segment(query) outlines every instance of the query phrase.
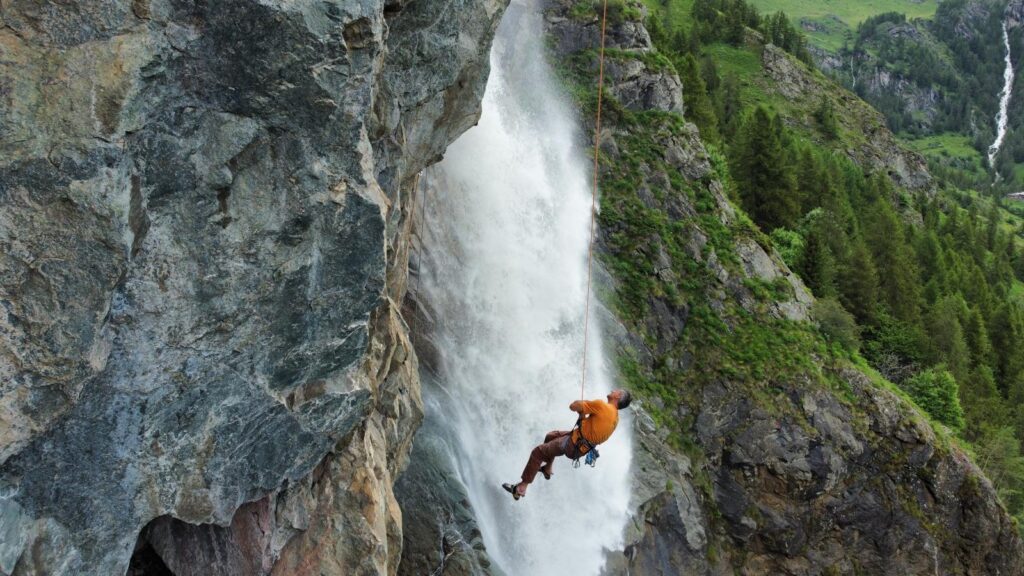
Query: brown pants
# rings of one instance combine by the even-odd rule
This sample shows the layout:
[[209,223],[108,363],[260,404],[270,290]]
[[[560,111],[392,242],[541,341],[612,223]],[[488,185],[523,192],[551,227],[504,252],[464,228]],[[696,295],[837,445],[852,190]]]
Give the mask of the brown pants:
[[525,486],[533,482],[538,471],[543,467],[547,467],[549,472],[554,459],[559,456],[574,455],[574,448],[568,437],[572,431],[551,431],[545,437],[544,442],[533,449],[528,462],[522,474],[520,490],[525,493]]

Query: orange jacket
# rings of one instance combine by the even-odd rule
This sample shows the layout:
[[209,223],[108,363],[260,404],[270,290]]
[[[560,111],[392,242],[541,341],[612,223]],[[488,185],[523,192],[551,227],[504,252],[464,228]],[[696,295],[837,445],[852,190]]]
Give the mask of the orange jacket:
[[[577,401],[572,404],[583,417],[581,428],[585,439],[595,446],[608,440],[616,428],[618,421],[618,409],[604,400],[599,399],[588,401]],[[575,446],[578,439],[579,429],[573,431],[572,441]],[[580,455],[588,451],[585,446],[581,446]]]

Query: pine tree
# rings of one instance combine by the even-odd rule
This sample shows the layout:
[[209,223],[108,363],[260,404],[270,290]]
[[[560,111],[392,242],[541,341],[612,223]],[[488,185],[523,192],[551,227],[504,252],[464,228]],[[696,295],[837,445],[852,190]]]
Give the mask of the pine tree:
[[705,140],[712,142],[718,142],[717,120],[711,100],[706,89],[697,60],[692,54],[687,54],[677,62],[678,71],[683,85],[683,95],[686,108],[685,116],[696,124]]
[[1024,356],[1021,352],[1024,347],[1024,328],[1020,313],[1013,304],[1004,302],[996,308],[989,321],[988,333],[995,353],[994,371],[996,380],[1006,386],[1019,374],[1024,371]]
[[740,122],[742,108],[740,84],[738,76],[734,73],[730,73],[725,78],[722,85],[721,96],[718,100],[717,116],[719,120],[719,133],[730,141],[736,136]]
[[985,320],[978,308],[974,308],[970,312],[968,319],[964,327],[964,331],[968,346],[971,352],[971,360],[973,366],[990,366],[994,364],[993,348],[989,337]]
[[821,103],[815,113],[815,117],[821,127],[823,133],[830,139],[836,139],[839,135],[839,127],[834,108],[831,98],[826,95],[822,99]]
[[865,226],[866,240],[870,248],[879,275],[882,298],[893,315],[901,321],[916,325],[920,317],[919,277],[916,266],[904,238],[902,224],[885,198],[890,195],[887,182],[882,182],[880,178],[873,178],[870,194],[875,200],[865,214]]
[[836,260],[823,233],[823,227],[819,222],[812,226],[805,240],[805,247],[801,264],[801,275],[808,284],[815,296],[821,298],[831,298],[837,296],[836,282],[838,275]]
[[651,38],[652,44],[656,47],[666,46],[669,42],[669,36],[662,22],[662,19],[659,15],[653,14],[646,18],[645,25]]
[[712,94],[718,91],[721,87],[721,78],[714,60],[710,55],[705,55],[701,60],[701,75],[706,87],[708,94]]
[[742,11],[735,9],[727,11],[726,18],[725,41],[735,46],[741,46],[745,38],[745,26]]
[[927,359],[932,364],[945,364],[951,373],[960,381],[966,380],[971,368],[971,356],[960,320],[961,310],[966,310],[966,306],[961,297],[948,296],[942,299],[934,306],[929,311],[925,320],[929,347]]
[[873,324],[876,318],[876,304],[879,292],[878,286],[879,281],[877,272],[869,250],[862,238],[858,237],[851,243],[848,260],[840,267],[840,281],[839,285],[840,299],[844,307],[855,315],[859,323],[866,325]]
[[734,175],[739,186],[742,200],[747,211],[760,226],[769,231],[777,227],[791,227],[799,215],[799,206],[795,175],[784,142],[783,126],[780,119],[761,105],[746,119],[742,136],[737,149]]

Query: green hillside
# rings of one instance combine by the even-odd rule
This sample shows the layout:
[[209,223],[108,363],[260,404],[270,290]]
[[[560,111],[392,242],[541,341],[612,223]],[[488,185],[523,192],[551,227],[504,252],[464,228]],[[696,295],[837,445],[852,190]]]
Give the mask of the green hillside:
[[[948,132],[902,141],[886,129],[886,117],[813,67],[807,56],[803,36],[791,21],[757,14],[743,0],[647,0],[649,29],[659,53],[670,61],[682,78],[688,119],[697,124],[706,143],[721,160],[717,166],[733,198],[823,303],[819,318],[826,339],[845,349],[851,360],[868,364],[910,396],[965,445],[976,447],[980,463],[994,480],[1012,514],[1024,518],[1024,459],[1020,447],[1024,434],[1024,356],[1024,305],[1019,297],[1024,274],[1019,207],[985,194],[988,176],[970,137]],[[852,22],[870,15],[869,3],[838,3]],[[923,181],[915,166],[924,161],[914,151],[926,156],[935,171],[934,179]],[[609,211],[607,225],[628,226],[627,212]],[[924,15],[935,7],[902,2],[878,3],[879,10],[909,4]],[[822,3],[776,2],[774,8],[817,6]],[[782,370],[768,354],[759,370]],[[669,288],[648,286],[641,289],[663,293]],[[765,46],[758,37],[786,50]],[[859,12],[848,4],[864,4]]]
[[818,20],[831,16],[836,17],[851,27],[855,27],[869,17],[886,12],[899,12],[913,18],[928,18],[934,15],[939,3],[938,0],[750,0],[752,4],[764,13],[784,11],[797,21],[804,18]]
[[812,44],[830,51],[838,51],[850,37],[852,31],[869,17],[888,12],[897,12],[905,14],[909,18],[930,18],[934,15],[939,4],[938,0],[754,0],[750,2],[764,13],[784,12],[803,28]]

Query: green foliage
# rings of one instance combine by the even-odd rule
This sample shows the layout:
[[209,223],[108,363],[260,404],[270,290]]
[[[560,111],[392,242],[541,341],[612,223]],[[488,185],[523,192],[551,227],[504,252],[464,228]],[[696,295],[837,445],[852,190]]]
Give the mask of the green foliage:
[[719,140],[718,129],[718,122],[699,64],[693,54],[687,54],[676,60],[676,67],[683,85],[683,96],[686,109],[686,117],[697,125],[701,132],[702,137],[709,142],[715,142]]
[[734,46],[742,46],[746,39],[746,28],[758,30],[765,36],[768,41],[793,54],[799,59],[809,64],[813,61],[806,47],[806,39],[800,31],[792,25],[787,16],[782,11],[768,17],[762,17],[757,9],[746,0],[694,0],[691,10],[691,15],[695,23],[695,32],[702,43],[725,42]]
[[802,262],[805,248],[805,242],[803,237],[797,232],[783,228],[776,228],[770,235],[773,243],[783,260],[791,269],[798,269],[800,263]]
[[[1015,237],[1024,233],[1024,207],[999,207],[975,191],[951,189],[958,183],[985,182],[979,156],[965,137],[948,135],[918,142],[948,189],[931,198],[912,198],[885,174],[871,172],[847,156],[868,142],[871,111],[857,100],[828,93],[828,81],[816,75],[823,91],[799,101],[787,101],[771,87],[749,28],[763,32],[768,40],[785,46],[791,25],[783,15],[763,17],[750,7],[756,2],[804,15],[822,7],[806,0],[647,0],[654,51],[644,57],[649,66],[675,69],[683,79],[688,119],[697,124],[708,146],[711,175],[691,182],[663,161],[663,144],[686,137],[680,117],[661,112],[631,112],[609,100],[609,123],[616,128],[617,156],[603,164],[601,229],[607,249],[601,258],[617,281],[610,304],[632,331],[642,336],[652,357],[626,359],[621,369],[630,384],[652,401],[657,419],[671,430],[672,443],[687,446],[690,421],[675,421],[673,408],[696,401],[695,392],[705,383],[726,381],[755,396],[766,409],[786,411],[779,384],[799,379],[834,387],[841,397],[852,402],[849,391],[826,367],[852,362],[867,373],[877,368],[879,386],[896,388],[966,441],[987,446],[979,459],[1013,513],[1024,516],[1024,480],[1019,441],[1024,432],[1024,256]],[[742,286],[753,296],[740,305],[723,291],[706,263],[712,257],[734,277],[744,277],[734,247],[741,236],[772,244],[819,299],[812,311],[817,326],[772,319],[768,312],[776,302],[792,298],[790,286],[746,278]],[[882,32],[920,30],[921,24],[888,14],[865,23],[859,30],[861,49],[874,57]],[[724,222],[710,180],[721,180],[726,194],[744,208],[730,223]],[[676,339],[666,340],[659,320],[684,311],[685,327]],[[836,11],[862,10],[851,27],[880,11],[855,3],[829,4]],[[592,81],[592,52],[579,60],[580,86]],[[594,105],[593,91],[578,88],[575,92],[587,108]],[[888,56],[914,57],[893,41]],[[665,173],[667,181],[651,187],[651,173]],[[669,209],[681,200],[697,213]],[[703,241],[696,249],[689,241],[698,228]],[[799,51],[801,36],[789,40],[788,50]],[[904,4],[905,0],[879,0],[878,6]],[[921,71],[941,83],[941,71]]]
[[944,424],[955,432],[962,430],[965,424],[963,411],[959,398],[959,389],[956,381],[951,373],[940,366],[918,374],[901,385],[918,405],[926,411],[936,420]]
[[1024,459],[1021,455],[1020,442],[1011,427],[986,425],[982,429],[977,440],[974,444],[978,463],[996,487],[1003,501],[1007,503],[1011,511],[1018,511],[1017,517],[1020,513],[1022,496],[1024,492]]
[[819,107],[815,112],[815,117],[821,127],[824,134],[828,137],[832,139],[838,138],[839,134],[839,128],[838,121],[836,117],[834,105],[830,97],[824,96]]
[[806,47],[806,40],[801,32],[792,25],[785,13],[780,11],[771,16],[764,18],[761,29],[767,41],[792,54],[805,63],[812,63],[812,59]]
[[610,26],[620,24],[625,21],[642,21],[642,14],[638,6],[627,0],[582,0],[575,3],[570,12],[570,16],[579,20],[587,20],[601,17],[605,1],[607,1],[607,19]]
[[792,227],[799,215],[796,180],[788,154],[782,120],[764,107],[758,107],[744,122],[739,142],[735,145],[734,161],[732,165],[732,173],[739,187],[740,195],[745,209],[759,226],[770,231],[778,227]]
[[812,311],[814,317],[817,321],[823,334],[829,341],[837,343],[849,352],[854,353],[858,351],[860,344],[860,328],[852,314],[846,311],[837,300],[829,298],[817,300]]

